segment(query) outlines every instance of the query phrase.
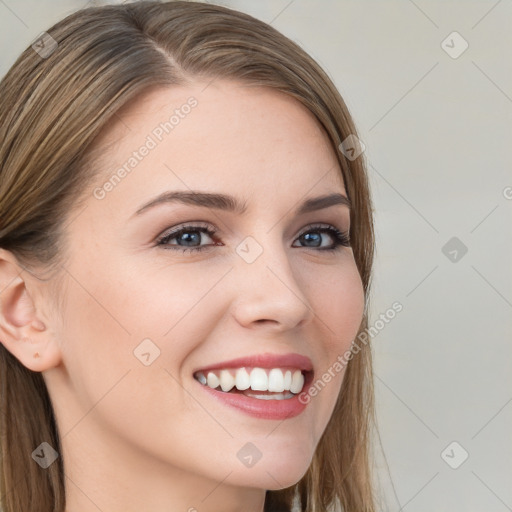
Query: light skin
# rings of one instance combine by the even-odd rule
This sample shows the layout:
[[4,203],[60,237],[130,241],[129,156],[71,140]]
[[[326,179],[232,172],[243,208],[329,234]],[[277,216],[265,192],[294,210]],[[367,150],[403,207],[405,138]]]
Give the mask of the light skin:
[[[42,282],[21,268],[11,252],[0,251],[1,301],[0,340],[29,369],[42,373],[54,406],[62,442],[66,476],[67,512],[134,511],[262,512],[266,491],[294,485],[305,474],[334,408],[344,374],[340,371],[310,402],[302,414],[285,420],[256,419],[212,399],[191,376],[195,368],[251,354],[296,352],[311,357],[317,378],[348,348],[358,332],[364,309],[363,288],[351,248],[340,245],[333,252],[318,249],[335,245],[335,236],[306,227],[313,223],[347,232],[350,226],[349,207],[339,204],[296,216],[294,210],[308,198],[346,192],[333,148],[313,115],[297,101],[273,90],[217,79],[207,87],[204,82],[168,89],[153,89],[124,108],[98,140],[102,144],[116,140],[101,163],[104,169],[95,186],[101,187],[161,123],[193,95],[199,103],[100,201],[87,189],[86,209],[70,213],[68,256],[63,283],[63,311],[51,307],[51,282]],[[228,194],[247,204],[247,212],[239,213],[178,203],[162,204],[135,216],[136,209],[162,192],[191,190]],[[175,227],[198,224],[217,229],[213,236],[190,229],[187,233],[198,243],[185,243],[187,235],[173,238],[166,247],[156,245],[156,238]],[[160,349],[160,355],[147,367],[134,354],[134,349],[147,337]],[[264,250],[254,262],[248,264],[235,250],[250,235]],[[250,469],[239,461],[237,452],[250,441],[263,455]],[[210,246],[205,250],[181,252],[182,247]],[[303,233],[310,233],[316,242],[304,241]]]

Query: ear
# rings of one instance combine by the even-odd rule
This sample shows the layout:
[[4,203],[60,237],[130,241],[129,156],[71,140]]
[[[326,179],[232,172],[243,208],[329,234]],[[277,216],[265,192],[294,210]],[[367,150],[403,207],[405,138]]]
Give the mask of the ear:
[[0,343],[27,368],[38,373],[59,365],[62,359],[59,345],[54,336],[53,340],[48,327],[50,320],[44,317],[41,311],[37,310],[34,300],[37,288],[40,284],[37,278],[21,266],[14,255],[9,251],[0,248]]

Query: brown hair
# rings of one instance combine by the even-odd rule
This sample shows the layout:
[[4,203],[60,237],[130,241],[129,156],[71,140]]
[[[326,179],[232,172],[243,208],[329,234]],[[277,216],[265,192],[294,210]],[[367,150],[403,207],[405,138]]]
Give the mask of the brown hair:
[[[0,82],[0,247],[12,252],[26,271],[41,269],[58,271],[65,255],[64,222],[95,177],[90,144],[121,107],[151,86],[186,85],[191,78],[229,78],[279,90],[297,99],[313,113],[324,128],[337,154],[347,192],[352,204],[350,239],[367,301],[374,248],[372,206],[363,158],[346,159],[337,147],[348,135],[357,133],[347,107],[329,77],[303,49],[270,26],[244,13],[207,3],[183,1],[158,2],[148,1],[109,6],[86,8],[72,14],[50,28],[45,41],[46,55],[28,46]],[[370,512],[375,510],[370,464],[371,427],[375,425],[371,348],[366,343],[348,364],[337,403],[307,472],[297,484],[283,490],[266,492],[265,511],[291,511],[294,497],[298,498],[301,511],[318,512],[341,506],[344,512]],[[29,456],[44,439],[60,453],[58,428],[42,373],[28,370],[0,342],[0,431],[1,435],[0,504],[4,512],[63,512],[65,508],[64,467],[62,457],[43,470]],[[359,331],[367,329],[367,307]]]

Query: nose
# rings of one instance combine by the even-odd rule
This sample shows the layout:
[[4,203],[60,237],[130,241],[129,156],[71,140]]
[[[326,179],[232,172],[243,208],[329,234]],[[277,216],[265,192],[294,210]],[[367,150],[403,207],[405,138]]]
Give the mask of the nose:
[[236,296],[233,306],[233,313],[238,323],[244,327],[251,328],[261,326],[276,332],[289,330],[307,324],[315,315],[307,296],[304,278],[299,272],[290,265],[289,255],[281,243],[273,243],[272,247],[267,243],[262,252],[253,262],[249,263],[242,257],[236,256],[235,263],[235,271],[233,276]]

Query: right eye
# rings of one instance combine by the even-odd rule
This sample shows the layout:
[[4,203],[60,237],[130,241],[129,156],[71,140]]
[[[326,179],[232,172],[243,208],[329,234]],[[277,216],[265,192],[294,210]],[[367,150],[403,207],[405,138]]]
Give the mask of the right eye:
[[[211,239],[217,230],[211,228],[207,225],[189,225],[186,225],[165,233],[157,239],[157,245],[166,249],[177,250],[184,252],[189,251],[200,251],[210,247],[213,245],[220,245],[216,243],[208,245],[199,245],[202,237],[201,234],[207,234]],[[177,244],[170,244],[170,240],[176,240]]]

